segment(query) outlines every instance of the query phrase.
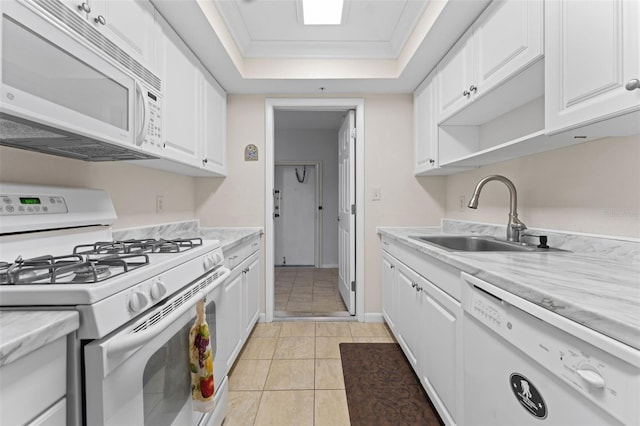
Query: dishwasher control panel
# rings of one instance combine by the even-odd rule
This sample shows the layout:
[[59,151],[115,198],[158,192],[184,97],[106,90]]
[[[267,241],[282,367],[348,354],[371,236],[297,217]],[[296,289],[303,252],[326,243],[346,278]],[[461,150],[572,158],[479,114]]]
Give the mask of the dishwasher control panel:
[[[490,285],[484,288],[465,281],[462,294],[465,321],[474,320],[482,324],[519,350],[526,362],[534,361],[625,424],[634,424],[640,416],[640,409],[637,403],[629,403],[640,400],[640,364],[633,365],[531,314],[491,293]],[[525,306],[528,302],[518,305]]]

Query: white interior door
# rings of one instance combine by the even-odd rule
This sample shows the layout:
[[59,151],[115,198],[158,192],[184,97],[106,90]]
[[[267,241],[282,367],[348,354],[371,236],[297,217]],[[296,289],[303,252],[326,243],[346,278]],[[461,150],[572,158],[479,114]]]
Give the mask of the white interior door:
[[339,235],[339,288],[341,296],[350,315],[355,315],[355,111],[349,110],[339,131],[339,213],[338,217],[339,225],[338,229]]
[[314,166],[275,165],[275,201],[274,210],[277,215],[274,219],[275,231],[275,256],[274,261],[275,265],[315,265],[316,187],[316,171]]

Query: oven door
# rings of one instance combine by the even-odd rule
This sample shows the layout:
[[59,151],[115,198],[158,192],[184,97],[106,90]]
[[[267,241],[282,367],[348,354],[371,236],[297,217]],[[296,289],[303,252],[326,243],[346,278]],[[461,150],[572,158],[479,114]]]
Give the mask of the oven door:
[[[116,331],[105,338],[88,343],[84,349],[84,358],[86,425],[122,425],[127,424],[160,426],[167,425],[221,424],[227,409],[226,377],[215,373],[224,369],[219,368],[218,349],[220,343],[219,304],[223,294],[223,283],[230,273],[227,268],[222,267],[196,281],[158,307],[151,309],[128,325]],[[188,334],[196,318],[195,304],[204,297],[206,298],[206,316],[210,330],[214,367],[216,408],[213,414],[203,414],[192,410],[190,385],[191,381],[188,350]]]
[[[5,144],[76,158],[97,160],[131,156],[145,158],[137,147],[144,142],[147,118],[144,91],[136,80],[94,52],[45,15],[16,0],[0,1],[1,61],[0,74],[3,120],[0,120],[0,135]],[[118,152],[113,143],[125,149]],[[108,150],[109,145],[99,141],[108,142],[114,149]]]

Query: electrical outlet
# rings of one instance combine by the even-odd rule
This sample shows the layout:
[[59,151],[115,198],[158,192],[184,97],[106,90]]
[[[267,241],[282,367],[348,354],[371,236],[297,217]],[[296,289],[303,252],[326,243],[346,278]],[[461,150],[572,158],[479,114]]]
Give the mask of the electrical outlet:
[[371,192],[371,200],[373,201],[377,201],[381,200],[381,188],[379,187],[372,187]]
[[162,213],[164,210],[164,202],[163,195],[156,195],[156,213]]
[[466,203],[465,197],[464,195],[460,195],[459,198],[459,205],[458,209],[460,212],[464,212],[465,211]]

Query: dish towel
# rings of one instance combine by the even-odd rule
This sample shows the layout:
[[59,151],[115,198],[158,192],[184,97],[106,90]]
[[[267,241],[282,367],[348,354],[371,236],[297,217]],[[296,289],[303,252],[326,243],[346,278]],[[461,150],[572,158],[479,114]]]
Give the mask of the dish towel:
[[214,396],[213,355],[211,345],[209,329],[206,321],[205,310],[205,300],[200,300],[196,306],[197,316],[194,324],[190,330],[189,337],[189,353],[191,376],[191,391],[194,411],[203,412],[210,412],[214,410],[215,406]]

